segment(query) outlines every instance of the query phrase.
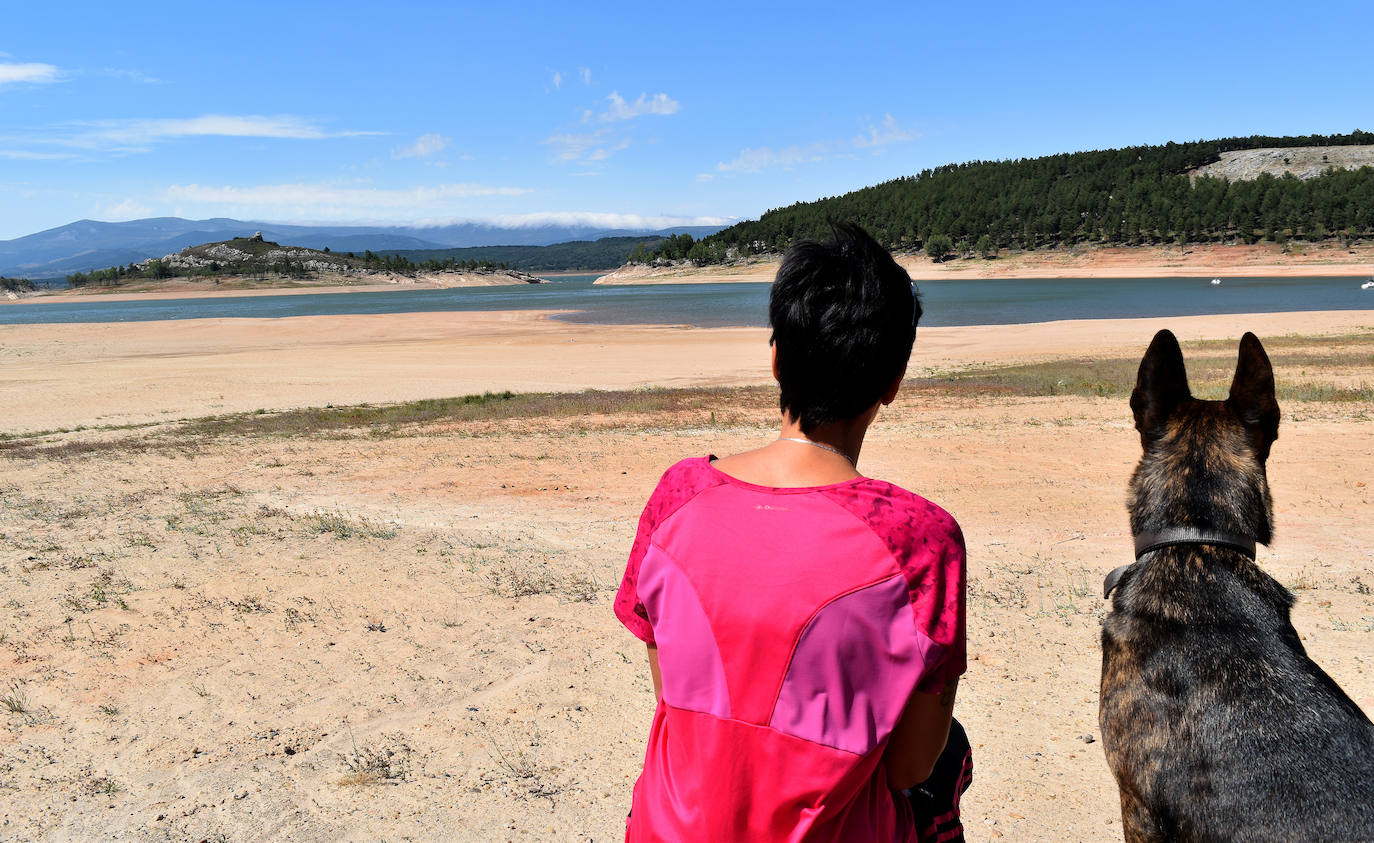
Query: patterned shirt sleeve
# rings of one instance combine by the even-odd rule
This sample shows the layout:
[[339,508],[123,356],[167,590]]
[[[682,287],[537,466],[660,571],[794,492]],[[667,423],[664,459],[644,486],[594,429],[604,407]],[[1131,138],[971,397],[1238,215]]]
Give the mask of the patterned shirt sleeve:
[[629,631],[647,644],[655,645],[654,632],[645,607],[637,592],[640,567],[649,549],[654,533],[663,522],[683,505],[701,491],[721,482],[708,468],[710,457],[682,460],[668,469],[663,475],[641,514],[636,537],[632,546],[624,576],[614,601],[615,614]]
[[640,566],[648,550],[657,519],[658,499],[663,488],[663,479],[651,496],[640,517],[637,532],[629,557],[626,569],[614,601],[615,614],[630,632],[650,646],[655,644],[654,634],[644,605],[638,596],[637,588]]
[[944,659],[936,669],[923,676],[917,689],[927,693],[941,693],[948,683],[958,679],[967,669],[966,644],[966,547],[961,529],[952,517],[934,505],[926,504],[932,510],[928,533],[920,539],[925,560],[907,572],[916,627],[944,650]]

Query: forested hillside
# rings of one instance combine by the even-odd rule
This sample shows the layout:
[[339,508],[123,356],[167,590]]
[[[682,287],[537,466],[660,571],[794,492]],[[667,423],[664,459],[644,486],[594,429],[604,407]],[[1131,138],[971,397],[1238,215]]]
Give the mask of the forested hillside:
[[1003,249],[1032,249],[1083,244],[1124,245],[1179,243],[1354,239],[1374,236],[1374,167],[1331,169],[1312,179],[1263,175],[1245,182],[1189,174],[1193,169],[1219,161],[1223,152],[1255,148],[1364,145],[1374,143],[1374,133],[1356,131],[1348,135],[1285,137],[1257,136],[1062,154],[1042,158],[946,165],[845,194],[768,211],[757,220],[741,222],[700,240],[675,235],[654,250],[631,256],[638,261],[687,258],[697,263],[715,263],[752,254],[781,251],[796,239],[826,237],[829,219],[858,222],[889,248],[925,251],[938,259],[953,253],[992,255]]

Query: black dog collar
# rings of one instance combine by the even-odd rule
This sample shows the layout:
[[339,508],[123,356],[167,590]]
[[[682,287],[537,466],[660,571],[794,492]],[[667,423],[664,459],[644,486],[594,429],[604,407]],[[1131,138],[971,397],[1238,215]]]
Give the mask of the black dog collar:
[[1135,553],[1137,562],[1144,554],[1164,547],[1185,544],[1201,544],[1227,547],[1239,551],[1253,561],[1256,556],[1256,541],[1248,537],[1211,530],[1188,527],[1176,527],[1139,534],[1134,537]]
[[[1211,530],[1188,527],[1176,527],[1138,534],[1134,538],[1136,562],[1145,554],[1165,547],[1188,544],[1199,544],[1226,547],[1240,552],[1253,561],[1256,557],[1256,542],[1248,537]],[[1123,575],[1135,563],[1129,563],[1111,571],[1104,580],[1104,600],[1109,597]]]

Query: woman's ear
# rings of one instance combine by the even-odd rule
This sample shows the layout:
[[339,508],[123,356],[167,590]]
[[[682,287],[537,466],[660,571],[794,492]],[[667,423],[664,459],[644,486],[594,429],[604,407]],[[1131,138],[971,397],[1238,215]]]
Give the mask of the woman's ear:
[[770,346],[771,368],[773,377],[775,381],[780,382],[780,375],[778,361],[778,352],[776,342],[770,342]]
[[884,406],[891,405],[896,396],[906,375],[906,366],[904,365],[901,371],[896,377],[882,397],[880,403]]

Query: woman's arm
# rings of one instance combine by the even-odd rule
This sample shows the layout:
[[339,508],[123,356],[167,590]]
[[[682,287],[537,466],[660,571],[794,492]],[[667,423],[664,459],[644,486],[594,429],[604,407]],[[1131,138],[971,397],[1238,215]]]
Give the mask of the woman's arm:
[[647,644],[647,650],[648,658],[656,700],[661,699],[662,693],[662,682],[659,664],[658,654],[658,650],[655,644]]
[[[893,731],[884,755],[889,787],[898,791],[908,789],[928,779],[947,742],[958,683],[957,677],[948,684],[941,694],[929,694],[918,691],[913,692],[898,723]],[[651,664],[656,680],[658,675],[656,653],[651,651]]]

